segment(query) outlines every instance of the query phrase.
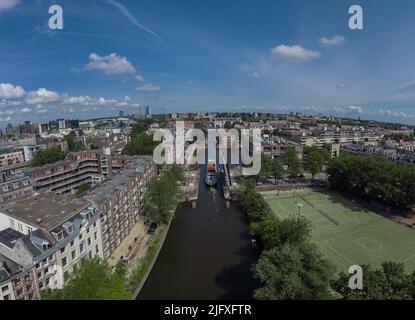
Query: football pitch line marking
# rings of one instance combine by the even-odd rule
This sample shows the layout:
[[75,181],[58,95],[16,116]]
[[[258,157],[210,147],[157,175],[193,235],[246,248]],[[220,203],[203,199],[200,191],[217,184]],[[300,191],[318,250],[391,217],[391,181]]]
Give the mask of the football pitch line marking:
[[284,208],[278,199],[276,202],[281,209],[286,213],[287,213],[287,209],[286,211],[285,206]]
[[[384,229],[383,228],[376,225],[374,225],[372,226],[394,237],[402,241],[404,241],[412,245],[415,245],[415,242],[413,242],[409,240],[402,238]],[[395,223],[394,221],[393,223]]]
[[354,262],[341,254],[329,244],[324,241],[324,243],[329,249],[333,250],[336,254],[342,258],[347,262],[353,265],[354,263]]
[[370,227],[371,226],[366,226],[362,228],[348,233],[328,239],[324,240],[325,241],[331,241],[339,239],[345,237],[347,237],[355,233],[361,232],[362,231]]

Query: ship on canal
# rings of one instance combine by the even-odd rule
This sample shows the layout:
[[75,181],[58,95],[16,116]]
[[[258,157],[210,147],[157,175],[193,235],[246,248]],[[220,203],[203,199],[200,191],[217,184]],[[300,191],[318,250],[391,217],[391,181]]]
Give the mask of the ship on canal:
[[209,186],[215,186],[217,182],[216,167],[216,162],[213,160],[209,160],[206,167],[206,172],[205,183]]

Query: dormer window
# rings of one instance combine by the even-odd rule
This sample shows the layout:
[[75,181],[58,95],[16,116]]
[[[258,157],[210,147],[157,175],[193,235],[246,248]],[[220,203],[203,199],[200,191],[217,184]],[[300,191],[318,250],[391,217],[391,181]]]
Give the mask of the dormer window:
[[65,230],[68,234],[71,234],[74,230],[73,223],[69,222],[66,222],[62,225]]
[[53,234],[56,239],[57,240],[59,241],[63,239],[64,237],[63,231],[61,230],[57,232],[54,232]]

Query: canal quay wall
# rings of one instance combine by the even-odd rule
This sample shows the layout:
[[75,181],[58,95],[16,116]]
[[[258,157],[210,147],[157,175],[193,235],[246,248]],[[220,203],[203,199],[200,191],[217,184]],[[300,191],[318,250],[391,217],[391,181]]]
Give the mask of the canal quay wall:
[[131,300],[137,300],[141,290],[143,287],[151,271],[159,255],[164,243],[166,238],[175,214],[177,209],[178,208],[176,208],[165,230],[163,231],[164,233],[157,249],[157,251],[152,260],[144,275],[133,294]]

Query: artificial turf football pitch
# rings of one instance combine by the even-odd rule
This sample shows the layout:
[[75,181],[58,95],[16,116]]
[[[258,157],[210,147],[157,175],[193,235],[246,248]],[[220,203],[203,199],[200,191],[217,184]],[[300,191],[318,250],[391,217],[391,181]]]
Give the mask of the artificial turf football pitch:
[[415,231],[403,225],[394,222],[362,207],[339,195],[332,193],[320,193],[314,192],[298,196],[273,198],[266,200],[278,217],[282,219],[292,214],[299,214],[298,204],[302,205],[300,213],[309,219],[312,224],[312,238],[323,254],[337,266],[337,270],[346,272],[351,265],[369,264],[376,269],[385,261],[404,262],[407,272],[415,271]]

